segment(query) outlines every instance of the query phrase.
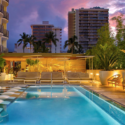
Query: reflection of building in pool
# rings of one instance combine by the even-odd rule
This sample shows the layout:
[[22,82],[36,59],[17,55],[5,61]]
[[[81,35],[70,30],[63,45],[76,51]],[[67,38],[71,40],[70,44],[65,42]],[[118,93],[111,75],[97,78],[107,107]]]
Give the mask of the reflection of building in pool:
[[[8,69],[12,67],[15,67],[15,62],[21,62],[21,71],[25,71],[27,70],[31,72],[86,72],[86,60],[91,58],[92,60],[93,56],[86,56],[83,54],[67,54],[69,53],[63,54],[53,54],[47,53],[45,54],[41,53],[37,53],[37,56],[34,52],[34,54],[28,53],[8,53],[3,55],[5,56],[3,57],[6,61],[6,63],[8,67]],[[37,60],[35,59],[39,60],[39,63],[33,66],[29,66],[27,67],[26,59]]]
[[34,92],[24,92],[24,93],[20,98],[32,99],[37,98],[68,98],[73,96],[77,96],[78,94],[76,92],[68,90],[67,88],[61,89],[59,90],[61,91],[56,92],[52,90],[54,89],[53,86],[51,90],[49,86],[47,90],[45,89],[46,90],[42,89],[38,89]]

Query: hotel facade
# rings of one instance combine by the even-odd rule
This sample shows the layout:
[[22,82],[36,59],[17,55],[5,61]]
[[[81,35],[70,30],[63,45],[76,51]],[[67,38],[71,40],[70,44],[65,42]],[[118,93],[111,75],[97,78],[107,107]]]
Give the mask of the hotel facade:
[[56,35],[56,38],[60,41],[57,41],[57,46],[55,47],[56,46],[52,43],[46,43],[46,47],[49,48],[51,54],[52,53],[60,53],[62,48],[61,49],[62,35],[62,28],[57,27],[53,27],[55,26],[51,24],[50,25],[48,21],[43,21],[43,23],[39,25],[31,25],[32,32],[32,36],[33,34],[37,39],[37,41],[40,40],[42,41],[44,37],[45,39],[45,34],[51,32],[49,31],[53,31]]
[[7,29],[7,24],[9,21],[9,15],[7,11],[7,8],[9,4],[9,0],[0,0],[0,53],[7,53],[8,52],[7,45],[7,41],[9,37],[9,31]]
[[107,23],[108,23],[109,11],[109,9],[106,9],[98,7],[94,7],[92,8],[86,9],[82,8],[78,9],[72,9],[72,11],[68,12],[68,38],[70,38],[75,35],[78,37],[78,43],[82,45],[84,52],[85,52],[93,46],[95,46],[97,42],[98,38],[97,31],[99,29]]

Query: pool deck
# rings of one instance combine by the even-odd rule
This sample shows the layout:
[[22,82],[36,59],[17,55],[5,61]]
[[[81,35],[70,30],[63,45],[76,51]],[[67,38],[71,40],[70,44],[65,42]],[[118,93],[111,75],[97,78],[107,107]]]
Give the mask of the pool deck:
[[[125,90],[123,90],[122,86],[117,86],[116,88],[110,85],[111,86],[105,85],[105,86],[100,84],[99,82],[94,82],[92,83],[81,83],[83,84],[80,86],[84,86],[84,87],[97,93],[110,99],[116,102],[117,103],[118,103],[125,107]],[[15,83],[11,83],[7,81],[0,81],[0,86],[2,87],[6,86],[4,87],[13,87],[17,86],[24,87],[28,85],[37,85],[35,84],[29,84]],[[65,84],[68,85],[70,84]],[[40,85],[39,83],[38,85]]]
[[99,94],[108,98],[125,107],[125,90],[123,90],[122,86],[117,86],[116,88],[112,86],[105,85],[105,86],[100,84],[100,83],[95,82],[93,83],[82,83],[82,84],[85,88],[93,91]]

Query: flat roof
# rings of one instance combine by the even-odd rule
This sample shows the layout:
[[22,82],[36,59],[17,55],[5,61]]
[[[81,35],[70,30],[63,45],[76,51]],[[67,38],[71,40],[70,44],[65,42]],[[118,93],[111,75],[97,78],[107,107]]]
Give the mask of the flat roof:
[[64,53],[4,53],[3,58],[9,61],[10,60],[14,60],[12,61],[17,60],[24,60],[28,58],[62,58],[77,59],[81,59],[79,58],[83,59],[87,59],[95,57],[91,55],[89,56],[84,55],[86,54],[78,54]]

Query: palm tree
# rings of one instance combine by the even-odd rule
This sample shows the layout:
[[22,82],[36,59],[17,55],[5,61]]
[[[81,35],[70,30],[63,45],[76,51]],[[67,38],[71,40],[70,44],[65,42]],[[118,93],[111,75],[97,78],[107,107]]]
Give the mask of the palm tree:
[[28,35],[27,34],[23,32],[23,34],[20,34],[21,37],[22,38],[17,41],[19,47],[23,42],[23,54],[24,52],[24,48],[27,46],[28,42]]
[[[45,34],[45,38],[42,40],[46,43],[51,43],[52,42],[55,46],[56,47],[57,46],[56,42],[59,41],[56,37],[57,36],[53,33],[55,32],[50,31],[50,32]],[[51,52],[51,47],[50,50]],[[51,44],[51,46],[52,46],[52,45]]]
[[35,43],[36,37],[33,35],[28,35],[28,41],[30,45],[30,54],[31,52],[31,45],[33,45],[34,41]]
[[78,44],[78,52],[79,54],[84,52],[83,49],[82,45],[80,44]]
[[34,43],[33,42],[34,49],[34,53],[42,52],[43,53],[48,53],[49,49],[46,47],[45,42],[43,42],[39,40],[40,41],[38,41]]
[[74,52],[74,50],[78,49],[78,42],[75,41],[78,39],[77,36],[74,35],[71,39],[70,37],[69,40],[65,41],[64,48],[64,49],[68,46],[70,46],[70,50],[67,51],[70,51],[71,50],[72,55]]

